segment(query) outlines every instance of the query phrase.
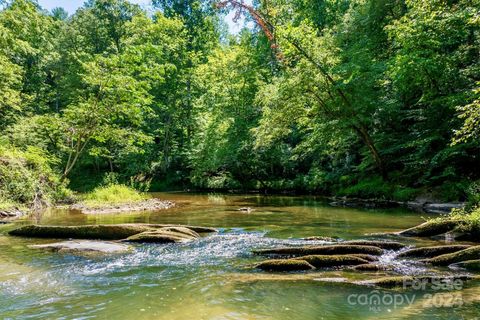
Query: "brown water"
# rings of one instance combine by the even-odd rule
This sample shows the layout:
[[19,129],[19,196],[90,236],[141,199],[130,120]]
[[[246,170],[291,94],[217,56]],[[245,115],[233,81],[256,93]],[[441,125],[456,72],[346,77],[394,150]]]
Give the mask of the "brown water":
[[[311,197],[275,197],[227,195],[199,195],[176,193],[161,193],[154,196],[176,201],[179,206],[165,211],[100,215],[84,215],[66,210],[52,210],[37,218],[16,223],[64,224],[127,223],[141,222],[186,224],[217,227],[221,231],[191,243],[166,245],[136,245],[132,253],[94,258],[38,251],[28,248],[28,244],[47,243],[45,239],[25,239],[9,237],[4,233],[15,226],[0,226],[0,317],[6,319],[289,319],[474,319],[480,315],[480,289],[475,282],[464,285],[461,291],[397,291],[381,290],[338,283],[324,283],[314,279],[338,277],[375,277],[375,274],[357,274],[350,271],[331,271],[291,274],[270,274],[251,270],[250,265],[262,259],[251,254],[251,249],[307,243],[299,238],[318,235],[354,239],[372,238],[364,234],[402,230],[423,221],[419,214],[401,210],[363,210],[331,207],[322,200]],[[396,266],[396,272],[407,274],[422,273],[425,269],[411,261],[403,261]],[[235,210],[245,206],[255,208],[253,212],[245,213]],[[381,260],[390,261],[394,253],[386,253]],[[383,299],[379,304],[375,303],[377,296]]]

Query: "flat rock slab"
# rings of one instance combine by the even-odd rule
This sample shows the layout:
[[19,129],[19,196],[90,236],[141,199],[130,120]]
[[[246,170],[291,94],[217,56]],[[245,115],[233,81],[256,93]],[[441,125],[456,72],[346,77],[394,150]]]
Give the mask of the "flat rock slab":
[[113,242],[101,241],[79,240],[73,240],[71,241],[66,241],[47,244],[35,245],[28,246],[31,248],[49,250],[51,251],[69,253],[102,253],[106,254],[115,253],[124,253],[129,251],[133,248],[127,245]]

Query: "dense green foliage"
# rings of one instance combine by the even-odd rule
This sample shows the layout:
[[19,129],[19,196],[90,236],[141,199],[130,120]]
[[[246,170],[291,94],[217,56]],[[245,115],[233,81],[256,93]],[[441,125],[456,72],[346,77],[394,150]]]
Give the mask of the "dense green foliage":
[[[84,191],[102,184],[105,174],[114,173],[118,181],[140,189],[193,188],[314,192],[324,194],[408,200],[420,196],[452,200],[466,199],[468,186],[480,179],[480,112],[478,84],[480,80],[480,2],[476,0],[292,0],[255,1],[252,8],[240,1],[162,0],[152,1],[157,11],[149,13],[125,0],[91,0],[70,17],[61,7],[47,13],[31,0],[6,1],[0,14],[0,131],[5,140],[1,152],[17,159],[18,179],[7,169],[0,171],[2,201],[30,203],[42,184],[51,189],[40,192],[50,201],[57,199],[57,188],[68,183],[71,188]],[[257,23],[233,36],[226,31],[221,15],[233,9]],[[44,159],[29,166],[20,161],[30,155]]]

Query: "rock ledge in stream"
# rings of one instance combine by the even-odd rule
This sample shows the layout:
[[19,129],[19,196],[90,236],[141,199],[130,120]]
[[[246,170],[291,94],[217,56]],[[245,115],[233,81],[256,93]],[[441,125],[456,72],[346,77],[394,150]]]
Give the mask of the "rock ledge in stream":
[[73,210],[78,210],[85,214],[105,214],[125,212],[142,211],[155,211],[167,209],[174,207],[175,203],[171,201],[165,200],[156,199],[155,198],[136,202],[114,205],[107,205],[100,207],[91,207],[81,203],[74,204],[69,208]]
[[[216,229],[203,227],[195,227],[175,225],[147,224],[114,224],[110,225],[92,225],[70,226],[27,225],[9,232],[10,235],[16,236],[59,239],[80,239],[103,240],[123,240],[134,241],[130,237],[144,233],[155,233],[158,241],[148,240],[143,242],[179,242],[192,240],[199,237],[198,232],[212,232]],[[162,233],[162,237],[158,236]],[[140,239],[135,240],[140,242]]]
[[378,255],[382,254],[383,250],[379,247],[363,245],[344,245],[341,244],[337,245],[312,246],[294,247],[287,247],[268,249],[254,250],[253,253],[260,255],[289,255],[293,256],[316,255],[333,255],[356,254],[361,254]]
[[67,241],[45,244],[37,245],[33,245],[29,246],[30,248],[50,250],[51,251],[63,253],[122,253],[130,251],[132,248],[128,245],[112,242],[101,241],[83,240],[73,240],[71,241]]
[[398,258],[416,257],[417,258],[430,258],[445,254],[453,253],[461,250],[468,249],[471,245],[440,245],[442,246],[437,246],[423,247],[411,249],[404,252],[398,255]]
[[26,215],[27,214],[23,211],[17,208],[12,208],[8,209],[4,209],[0,210],[0,223],[3,222],[8,222],[11,220],[17,219]]
[[475,260],[480,259],[480,246],[475,246],[459,251],[452,253],[440,255],[436,257],[430,259],[422,260],[424,262],[439,266],[447,266],[451,264],[457,263],[470,260]]
[[260,269],[266,271],[300,271],[316,269],[311,264],[304,260],[293,260],[287,259],[289,260],[276,259],[278,260],[268,260],[260,263],[255,266],[255,268]]

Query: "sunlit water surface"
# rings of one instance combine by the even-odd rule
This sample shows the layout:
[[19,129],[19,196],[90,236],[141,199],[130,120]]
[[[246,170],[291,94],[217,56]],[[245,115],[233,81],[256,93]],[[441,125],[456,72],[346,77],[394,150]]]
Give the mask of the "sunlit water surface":
[[[221,231],[191,243],[164,245],[136,245],[131,253],[98,257],[86,257],[46,252],[30,249],[27,245],[50,242],[44,239],[26,239],[9,237],[5,233],[15,226],[0,226],[0,317],[6,319],[287,319],[473,319],[480,316],[480,289],[475,283],[454,294],[453,298],[461,297],[461,302],[449,306],[437,295],[446,293],[415,291],[375,291],[371,288],[317,281],[321,278],[354,278],[360,276],[350,271],[327,271],[292,275],[286,274],[267,274],[252,270],[250,266],[261,259],[251,254],[251,249],[284,245],[312,243],[301,240],[302,236],[338,236],[343,239],[362,239],[367,234],[400,230],[419,223],[423,220],[419,214],[401,210],[363,210],[332,207],[320,199],[309,197],[298,197],[219,195],[197,195],[178,193],[161,193],[154,196],[176,201],[177,207],[166,211],[101,215],[84,215],[66,210],[52,210],[37,218],[17,223],[68,224],[132,223],[136,222],[186,224],[217,227]],[[407,261],[394,265],[397,272],[409,274],[426,272],[423,267],[412,262]],[[358,297],[371,297],[376,294],[397,299],[397,305],[385,299],[383,304],[366,303]],[[381,257],[381,263],[390,263],[396,254],[390,252]],[[251,207],[255,210],[249,214],[236,210],[245,206]]]

